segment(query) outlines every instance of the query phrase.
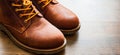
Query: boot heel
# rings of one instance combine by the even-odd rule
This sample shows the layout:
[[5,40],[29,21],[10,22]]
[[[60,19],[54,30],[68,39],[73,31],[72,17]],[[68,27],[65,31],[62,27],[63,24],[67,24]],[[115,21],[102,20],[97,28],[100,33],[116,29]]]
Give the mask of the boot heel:
[[0,31],[5,32],[7,32],[7,30],[2,23],[1,25],[0,23]]
[[1,23],[0,26],[0,31],[2,31],[2,27],[3,28]]

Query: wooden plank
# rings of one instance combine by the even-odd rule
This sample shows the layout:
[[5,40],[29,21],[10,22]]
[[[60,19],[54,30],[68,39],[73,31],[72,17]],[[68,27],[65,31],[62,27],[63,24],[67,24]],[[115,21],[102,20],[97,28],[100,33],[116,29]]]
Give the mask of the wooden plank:
[[[59,53],[55,54],[56,55],[120,55],[120,0],[60,0],[58,1],[66,7],[73,11],[80,19],[81,23],[81,28],[77,34],[70,36],[66,36],[66,37],[68,41],[66,42],[68,42],[65,50]],[[9,39],[6,35],[1,32],[0,33],[0,55],[33,55],[35,54],[31,54],[15,46]]]

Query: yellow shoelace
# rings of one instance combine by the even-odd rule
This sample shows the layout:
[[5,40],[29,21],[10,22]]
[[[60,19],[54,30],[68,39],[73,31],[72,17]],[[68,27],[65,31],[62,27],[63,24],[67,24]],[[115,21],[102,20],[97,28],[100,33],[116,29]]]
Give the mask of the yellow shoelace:
[[[21,11],[25,12],[23,14],[19,14],[20,17],[22,17],[26,16],[27,18],[23,21],[26,23],[36,15],[40,12],[35,12],[35,11],[34,7],[35,8],[32,4],[32,1],[28,0],[22,0],[23,2],[23,4],[20,4],[12,3],[12,6],[18,7],[22,7],[23,5],[23,8],[16,8],[15,10],[16,12]],[[27,11],[30,11],[28,14]],[[32,6],[32,7],[31,8],[31,6]],[[32,9],[32,10],[31,11],[31,9]]]
[[49,4],[52,0],[40,0],[38,3],[38,4],[43,3],[45,4],[41,7],[43,8]]

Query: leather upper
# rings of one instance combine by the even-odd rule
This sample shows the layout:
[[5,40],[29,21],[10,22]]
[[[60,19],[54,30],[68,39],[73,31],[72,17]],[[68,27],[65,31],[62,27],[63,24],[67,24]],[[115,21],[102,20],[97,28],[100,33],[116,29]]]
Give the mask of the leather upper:
[[[0,12],[0,24],[3,24],[13,35],[16,39],[25,45],[33,48],[45,49],[49,49],[56,48],[60,46],[64,43],[64,39],[65,39],[62,33],[60,32],[62,31],[60,31],[46,20],[46,19],[41,16],[37,15],[32,18],[32,19],[28,21],[30,22],[25,23],[24,21],[24,17],[23,19],[20,17],[18,15],[14,10],[10,3],[11,3],[11,1],[13,2],[14,0],[0,0],[0,9],[1,7]],[[41,15],[40,12],[39,14]]]
[[[60,29],[63,29],[67,30],[76,28],[79,24],[79,20],[77,16],[71,11],[63,6],[64,5],[58,4],[60,3],[55,0],[53,0],[44,8],[42,8],[43,4],[41,3],[42,4],[35,4],[37,8],[39,9],[47,20]],[[37,1],[42,1],[40,0],[33,0],[34,2],[35,3],[39,2]]]

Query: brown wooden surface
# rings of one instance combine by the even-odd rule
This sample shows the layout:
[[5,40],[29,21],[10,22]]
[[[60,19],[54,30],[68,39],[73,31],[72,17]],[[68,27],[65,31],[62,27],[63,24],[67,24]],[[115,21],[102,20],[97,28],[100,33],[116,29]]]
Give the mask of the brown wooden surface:
[[[120,55],[120,0],[59,0],[59,2],[65,6],[70,9],[78,15],[78,17],[80,17],[81,24],[81,28],[78,33],[72,36],[66,36],[66,37],[68,41],[67,45],[65,50],[55,55]],[[0,55],[34,55],[22,50],[14,45],[8,38],[6,35],[1,32],[0,33]]]

